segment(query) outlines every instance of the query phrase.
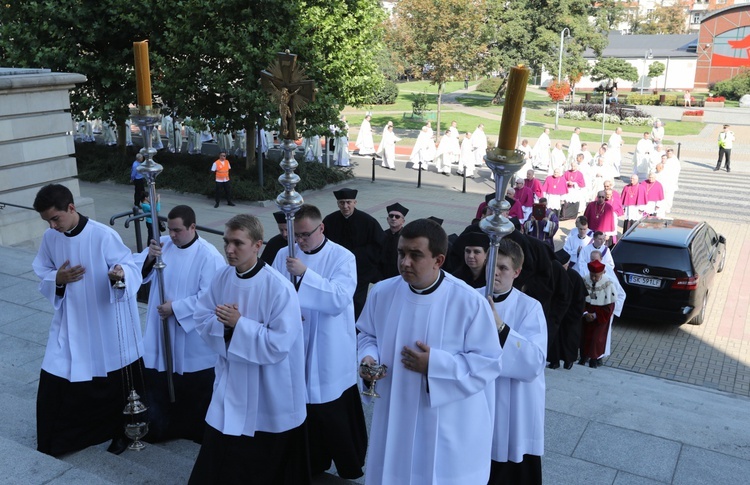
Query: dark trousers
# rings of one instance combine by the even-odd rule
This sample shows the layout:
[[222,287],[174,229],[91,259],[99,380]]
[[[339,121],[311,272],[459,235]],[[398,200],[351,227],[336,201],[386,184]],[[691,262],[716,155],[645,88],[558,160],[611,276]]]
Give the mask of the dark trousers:
[[725,167],[729,172],[730,168],[730,163],[731,149],[727,149],[723,147],[720,147],[719,150],[718,158],[717,162],[716,169],[720,169],[722,164],[722,159],[725,158]]
[[229,181],[225,182],[216,182],[215,197],[215,201],[217,205],[220,201],[220,191],[224,190],[223,191],[226,199],[229,204],[232,200],[231,199],[231,191],[230,182]]
[[146,180],[143,178],[139,179],[133,179],[134,189],[134,205],[139,206],[141,202],[142,198],[142,193],[146,192]]

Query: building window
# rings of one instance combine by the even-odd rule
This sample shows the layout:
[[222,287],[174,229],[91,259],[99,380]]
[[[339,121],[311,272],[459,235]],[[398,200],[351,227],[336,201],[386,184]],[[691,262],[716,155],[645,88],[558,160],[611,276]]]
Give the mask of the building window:
[[701,21],[701,14],[697,13],[696,13],[692,15],[691,25],[692,24],[699,24]]

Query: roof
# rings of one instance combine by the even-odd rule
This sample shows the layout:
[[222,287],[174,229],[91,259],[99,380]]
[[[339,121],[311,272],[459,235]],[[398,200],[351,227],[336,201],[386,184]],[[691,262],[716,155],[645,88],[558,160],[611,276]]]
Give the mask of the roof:
[[642,243],[658,244],[667,246],[682,247],[687,247],[692,239],[693,235],[699,227],[705,223],[681,219],[649,219],[640,220],[621,240]]
[[[673,58],[697,58],[696,47],[698,40],[698,34],[631,35],[623,35],[616,31],[612,31],[608,36],[609,43],[602,53],[603,58],[611,57],[625,59],[643,59],[645,54],[650,50],[654,59]],[[588,49],[583,54],[583,58],[592,59],[597,57],[592,49]]]
[[729,13],[733,10],[738,9],[747,9],[749,5],[746,3],[736,3],[733,5],[722,8],[718,10],[714,10],[709,12],[701,19],[701,23],[705,22],[709,19],[713,17],[723,15]]

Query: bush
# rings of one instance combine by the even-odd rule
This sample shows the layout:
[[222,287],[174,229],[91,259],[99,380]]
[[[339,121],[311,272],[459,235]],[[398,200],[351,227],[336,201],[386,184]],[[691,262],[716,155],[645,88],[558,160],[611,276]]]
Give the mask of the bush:
[[638,117],[629,116],[622,119],[620,123],[624,125],[637,126],[650,126],[654,125],[656,118],[646,117],[648,118]]
[[712,91],[718,96],[722,96],[729,99],[735,100],[739,100],[740,97],[746,94],[750,94],[750,69],[745,68],[732,78],[722,81],[716,83],[712,89]]
[[[201,155],[178,154],[162,151],[153,158],[165,168],[156,180],[157,188],[166,188],[180,192],[197,194],[212,197],[215,189],[215,180],[210,170],[212,164],[216,157]],[[76,143],[76,155],[79,178],[86,181],[99,182],[110,180],[120,184],[130,184],[130,170],[136,151],[130,147],[123,158],[120,149],[101,145]],[[257,167],[246,171],[244,161],[230,154],[232,190],[235,199],[252,201],[273,199],[284,190],[277,180],[282,172],[278,162],[264,159],[264,187],[258,185]],[[296,187],[297,191],[319,189],[329,184],[336,183],[353,178],[351,169],[330,169],[319,163],[300,163],[296,172],[302,180]]]
[[726,100],[726,98],[722,96],[716,96],[714,97],[709,97],[705,98],[705,101],[708,102],[725,102]]
[[[609,105],[607,108],[607,115],[616,115],[618,119],[624,119],[628,117],[641,118],[649,118],[648,114],[640,110],[627,109],[618,104],[619,105]],[[566,113],[572,111],[586,113],[589,118],[592,118],[596,115],[602,113],[602,104],[585,103],[568,106],[566,105],[559,108]],[[554,116],[554,109],[550,109],[551,115]],[[601,122],[601,117],[597,120]]]
[[418,93],[414,96],[414,100],[412,103],[412,111],[414,115],[420,116],[427,110],[428,102],[428,96],[424,93]]
[[655,105],[659,99],[659,95],[647,94],[632,93],[628,94],[626,100],[628,104],[639,105]]
[[620,117],[616,115],[607,113],[606,115],[602,113],[597,113],[599,114],[594,115],[592,119],[598,122],[602,122],[603,118],[605,123],[614,123],[612,124],[620,123],[621,121]]
[[583,120],[587,120],[589,119],[589,115],[585,111],[581,111],[571,110],[564,113],[564,118],[565,118],[577,121]]
[[372,97],[369,104],[382,105],[395,104],[399,92],[397,84],[390,80],[386,79],[380,90],[372,94]]
[[503,78],[498,77],[494,77],[481,81],[477,86],[476,91],[495,95],[503,81]]
[[683,116],[702,116],[704,115],[704,111],[702,110],[687,110],[682,112]]

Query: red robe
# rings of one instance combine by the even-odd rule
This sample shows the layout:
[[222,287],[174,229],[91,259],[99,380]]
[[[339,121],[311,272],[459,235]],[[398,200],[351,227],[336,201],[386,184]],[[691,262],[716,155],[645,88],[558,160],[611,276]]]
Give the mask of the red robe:
[[664,200],[664,193],[662,184],[658,181],[650,182],[647,179],[639,184],[644,188],[645,200],[647,202],[659,202]]
[[601,231],[605,233],[611,233],[617,230],[615,222],[614,211],[611,205],[605,202],[600,205],[596,201],[592,201],[587,206],[583,215],[588,219],[589,227],[592,231]]
[[524,187],[529,188],[534,196],[538,198],[543,197],[543,192],[541,183],[538,179],[534,178],[530,180],[524,178]]
[[635,185],[629,184],[623,188],[621,196],[623,206],[637,206],[644,205],[647,203],[645,190],[642,184]]
[[558,177],[550,176],[545,179],[542,190],[545,194],[558,195],[564,195],[568,193],[567,183],[566,179],[561,176]]
[[578,187],[581,188],[585,187],[585,179],[583,175],[580,171],[567,170],[564,174],[564,177],[567,182],[577,184]]
[[605,353],[607,336],[617,297],[617,291],[612,281],[605,274],[599,282],[593,283],[589,275],[583,279],[587,290],[585,312],[595,315],[595,319],[589,322],[586,318],[582,318],[583,324],[581,351],[581,357],[595,360]]
[[624,213],[623,206],[620,194],[614,190],[612,190],[612,195],[610,199],[605,201],[611,205],[614,211],[618,216],[622,216]]

